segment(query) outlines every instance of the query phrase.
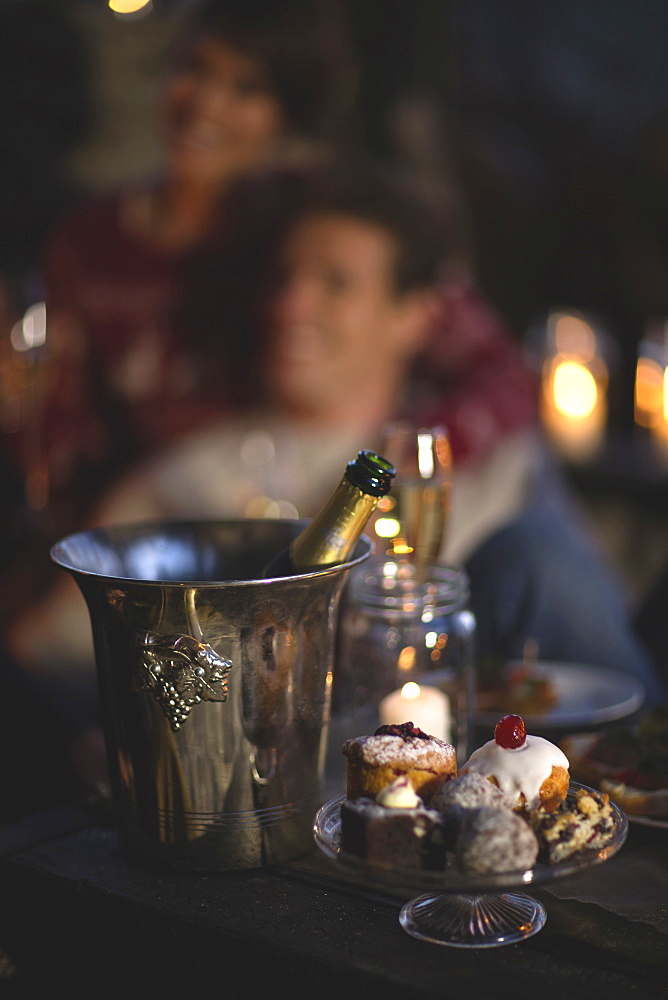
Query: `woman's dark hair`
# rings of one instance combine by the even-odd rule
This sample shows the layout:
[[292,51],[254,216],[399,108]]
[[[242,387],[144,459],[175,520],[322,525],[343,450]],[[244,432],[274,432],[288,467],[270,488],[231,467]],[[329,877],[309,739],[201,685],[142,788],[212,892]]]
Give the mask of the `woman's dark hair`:
[[290,126],[298,133],[316,137],[329,138],[352,111],[357,87],[358,67],[344,8],[338,0],[200,0],[188,8],[184,28],[179,34],[174,58],[182,57],[195,39],[204,35],[218,38],[239,51],[261,62],[268,72],[270,83],[283,106]]

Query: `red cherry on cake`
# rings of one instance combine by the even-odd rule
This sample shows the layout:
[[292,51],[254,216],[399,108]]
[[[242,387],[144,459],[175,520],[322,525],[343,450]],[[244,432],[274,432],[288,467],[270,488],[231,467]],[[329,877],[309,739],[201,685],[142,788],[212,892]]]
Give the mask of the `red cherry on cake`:
[[515,749],[520,747],[525,742],[526,736],[526,728],[524,720],[521,716],[512,714],[502,717],[496,725],[494,734],[495,742],[500,746],[507,749]]

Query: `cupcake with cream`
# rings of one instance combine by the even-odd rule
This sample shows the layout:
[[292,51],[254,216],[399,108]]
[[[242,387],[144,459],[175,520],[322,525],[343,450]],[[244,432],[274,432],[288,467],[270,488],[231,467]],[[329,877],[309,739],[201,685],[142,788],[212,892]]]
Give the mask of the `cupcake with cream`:
[[554,811],[565,800],[569,786],[569,760],[558,747],[542,737],[527,735],[524,720],[519,715],[508,715],[500,719],[495,728],[495,737],[472,753],[469,759],[459,770],[459,774],[478,773],[499,787],[512,809],[529,811],[541,808],[546,811]]

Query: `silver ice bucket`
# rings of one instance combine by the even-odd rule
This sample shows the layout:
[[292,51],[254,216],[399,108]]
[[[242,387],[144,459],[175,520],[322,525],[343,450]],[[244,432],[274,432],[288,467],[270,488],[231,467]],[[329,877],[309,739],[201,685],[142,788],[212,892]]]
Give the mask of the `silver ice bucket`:
[[74,577],[87,602],[92,628],[111,783],[122,845],[126,855],[149,864],[177,870],[216,871],[252,868],[296,858],[311,847],[311,821],[321,801],[331,690],[336,611],[347,571],[370,556],[371,542],[363,535],[349,561],[331,568],[284,578],[261,579],[262,567],[304,527],[304,521],[260,520],[141,523],[80,532],[62,539],[51,549],[52,560]]

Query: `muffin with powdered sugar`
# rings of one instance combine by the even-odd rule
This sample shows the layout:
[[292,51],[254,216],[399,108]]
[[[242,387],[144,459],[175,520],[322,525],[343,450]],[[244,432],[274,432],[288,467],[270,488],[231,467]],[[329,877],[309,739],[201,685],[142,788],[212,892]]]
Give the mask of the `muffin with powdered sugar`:
[[362,797],[374,799],[379,792],[398,777],[407,776],[414,790],[427,805],[440,786],[457,774],[456,752],[452,745],[425,733],[411,722],[382,726],[371,736],[361,736],[347,740],[342,747],[342,752],[346,759],[346,797],[351,800]]

